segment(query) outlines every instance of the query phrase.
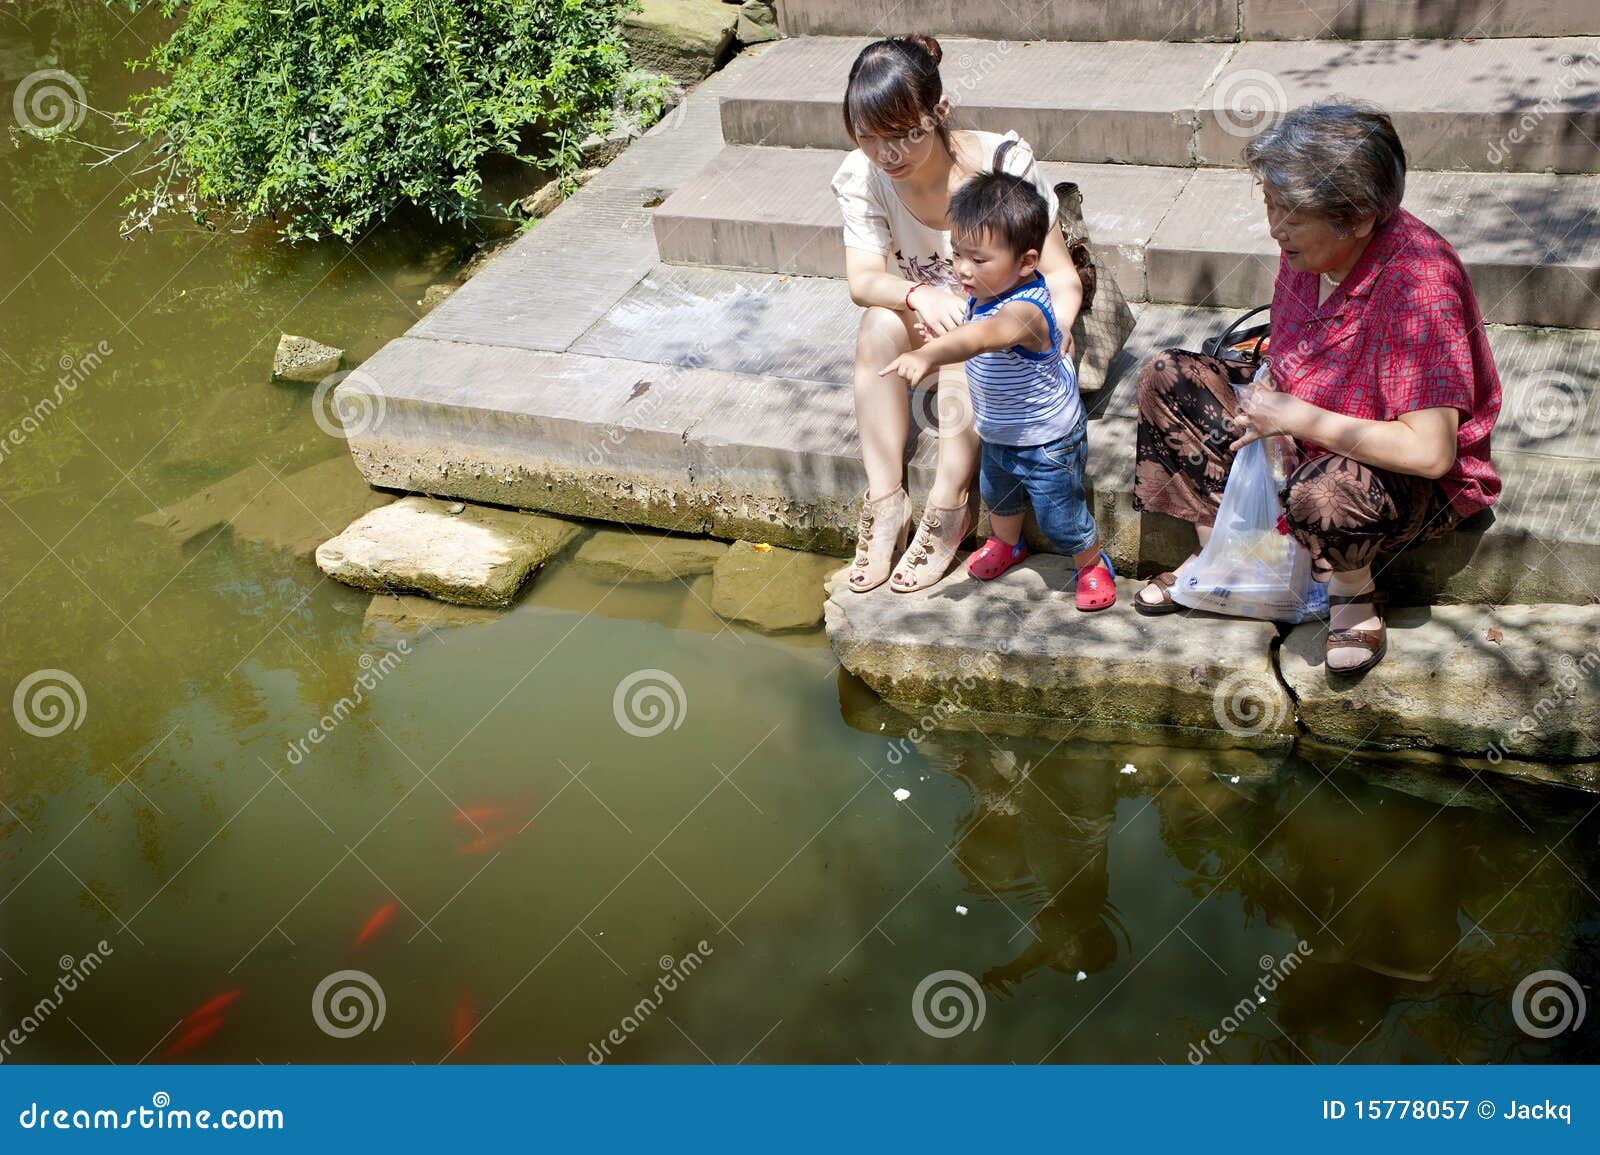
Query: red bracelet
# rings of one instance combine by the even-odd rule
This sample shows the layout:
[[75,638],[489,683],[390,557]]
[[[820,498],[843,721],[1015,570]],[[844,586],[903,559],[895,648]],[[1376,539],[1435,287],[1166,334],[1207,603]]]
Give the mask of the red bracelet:
[[910,299],[916,288],[924,287],[924,282],[915,282],[909,287],[905,296],[904,307],[906,311],[910,312],[911,308]]

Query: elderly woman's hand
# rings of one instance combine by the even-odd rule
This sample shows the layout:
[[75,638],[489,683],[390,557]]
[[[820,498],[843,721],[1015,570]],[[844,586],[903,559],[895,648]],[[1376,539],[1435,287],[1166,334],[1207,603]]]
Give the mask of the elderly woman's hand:
[[1293,396],[1269,388],[1257,387],[1247,397],[1232,422],[1234,428],[1241,432],[1241,436],[1231,444],[1230,449],[1236,451],[1252,442],[1268,436],[1299,437],[1317,408]]

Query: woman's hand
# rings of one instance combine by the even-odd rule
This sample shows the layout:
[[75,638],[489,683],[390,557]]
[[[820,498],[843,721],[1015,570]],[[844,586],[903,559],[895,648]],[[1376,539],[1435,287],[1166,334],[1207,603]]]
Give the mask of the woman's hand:
[[909,386],[915,386],[935,371],[937,367],[931,358],[920,352],[912,351],[899,356],[880,371],[879,376],[899,375]]
[[1256,440],[1271,436],[1298,437],[1316,407],[1291,395],[1279,392],[1261,383],[1250,393],[1233,419],[1233,426],[1241,432],[1241,436],[1230,445],[1230,450],[1236,451]]
[[923,284],[910,293],[910,303],[920,331],[935,337],[941,336],[960,326],[964,322],[966,311],[966,301],[949,290],[933,285]]

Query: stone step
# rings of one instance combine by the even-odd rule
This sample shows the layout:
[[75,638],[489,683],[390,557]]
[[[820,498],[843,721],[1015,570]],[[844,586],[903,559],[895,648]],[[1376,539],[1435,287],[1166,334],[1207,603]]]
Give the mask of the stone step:
[[[864,480],[856,443],[850,381],[856,311],[841,280],[656,266],[564,352],[523,348],[511,329],[498,345],[409,337],[390,343],[340,386],[345,411],[367,415],[349,431],[352,453],[370,484],[394,489],[848,555]],[[1492,602],[1582,602],[1600,579],[1600,464],[1594,457],[1600,405],[1586,368],[1600,355],[1600,333],[1495,327],[1492,336],[1505,380],[1506,406],[1494,445],[1508,492],[1493,517],[1393,562],[1409,597]],[[1225,311],[1147,305],[1107,387],[1094,401],[1090,461],[1095,508],[1119,571],[1147,573],[1177,564],[1191,548],[1192,531],[1166,518],[1133,514],[1130,493],[1136,435],[1131,373],[1145,357],[1168,346],[1196,347],[1233,315]],[[917,404],[910,465],[911,492],[925,494],[937,452],[926,405]],[[378,398],[345,397],[366,389]]]
[[[1265,121],[1266,110],[1282,110],[1335,94],[1358,94],[1379,103],[1393,115],[1413,169],[1600,172],[1600,59],[1592,40],[1579,37],[1522,38],[1484,40],[1310,40],[1222,44],[1124,40],[1101,42],[954,39],[944,42],[944,79],[958,126],[1019,131],[1041,159],[1163,165],[1241,165],[1243,144]],[[805,36],[776,43],[724,93],[720,114],[728,143],[839,149],[850,147],[841,115],[841,99],[851,63],[868,38]]]
[[1037,40],[1203,40],[1345,38],[1467,38],[1600,35],[1600,13],[1589,0],[1476,0],[1472,2],[1440,3],[1436,0],[1204,0],[1176,5],[1166,0],[1123,0],[1115,5],[1093,0],[924,0],[911,9],[901,0],[778,0],[780,28],[786,35],[873,36],[921,32],[932,35]]
[[[1080,184],[1095,252],[1113,271],[1129,299],[1246,307],[1269,300],[1279,250],[1270,238],[1259,192],[1243,170],[1046,162],[1041,166],[1051,182],[1070,179]],[[1600,176],[1418,172],[1409,179],[1406,206],[1447,236],[1458,248],[1472,275],[1486,320],[1496,323],[1600,328]],[[839,210],[829,182],[846,154],[835,150],[729,146],[655,210],[654,227],[659,256],[665,262],[819,276],[843,276],[844,254]]]

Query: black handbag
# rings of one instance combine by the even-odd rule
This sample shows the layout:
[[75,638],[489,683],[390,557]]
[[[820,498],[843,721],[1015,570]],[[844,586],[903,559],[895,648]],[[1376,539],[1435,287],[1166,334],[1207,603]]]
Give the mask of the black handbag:
[[1202,346],[1202,353],[1247,366],[1253,369],[1258,368],[1265,352],[1263,346],[1269,343],[1271,327],[1270,321],[1251,326],[1245,326],[1250,319],[1270,309],[1270,305],[1263,305],[1250,310],[1238,318],[1223,332],[1205,340]]

